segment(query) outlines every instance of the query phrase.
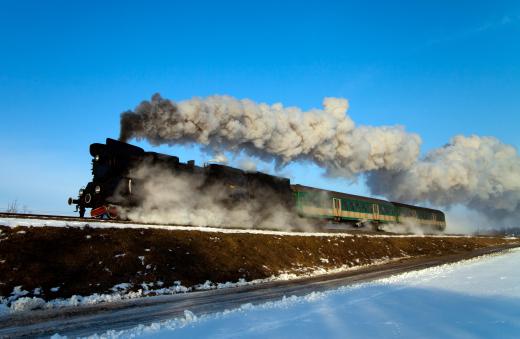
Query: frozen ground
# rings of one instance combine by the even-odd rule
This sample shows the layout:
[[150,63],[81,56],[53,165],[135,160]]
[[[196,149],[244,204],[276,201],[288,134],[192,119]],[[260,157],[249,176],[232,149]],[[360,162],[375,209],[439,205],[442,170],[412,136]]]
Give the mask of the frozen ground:
[[412,338],[520,338],[520,271],[517,266],[520,261],[520,250],[513,250],[505,253],[403,274],[369,283],[346,287],[324,293],[312,293],[303,297],[287,297],[282,300],[253,306],[248,303],[239,308],[211,315],[196,316],[187,309],[184,317],[146,326],[140,325],[133,329],[121,332],[112,331],[101,335],[102,337],[201,338]]

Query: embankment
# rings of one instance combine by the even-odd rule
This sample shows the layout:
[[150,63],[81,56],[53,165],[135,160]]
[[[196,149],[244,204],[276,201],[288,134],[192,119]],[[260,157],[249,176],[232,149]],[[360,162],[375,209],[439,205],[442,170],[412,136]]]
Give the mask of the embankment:
[[317,235],[285,235],[274,232],[265,234],[223,232],[206,232],[179,229],[60,227],[12,227],[0,226],[0,296],[6,298],[12,295],[13,290],[29,292],[25,296],[36,296],[45,300],[97,293],[112,293],[114,285],[123,284],[130,290],[165,287],[181,284],[188,287],[207,282],[235,282],[242,278],[247,281],[266,278],[285,273],[304,274],[320,269],[347,268],[379,262],[421,256],[433,257],[472,251],[479,248],[509,244],[520,244],[520,239],[495,237],[410,236],[345,234]]

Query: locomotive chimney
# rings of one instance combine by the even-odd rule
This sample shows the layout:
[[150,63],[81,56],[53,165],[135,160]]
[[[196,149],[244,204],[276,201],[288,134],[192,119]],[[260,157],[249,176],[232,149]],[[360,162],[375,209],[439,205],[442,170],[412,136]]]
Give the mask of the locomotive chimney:
[[190,167],[194,167],[195,163],[195,160],[189,160],[188,162],[187,160],[187,165]]

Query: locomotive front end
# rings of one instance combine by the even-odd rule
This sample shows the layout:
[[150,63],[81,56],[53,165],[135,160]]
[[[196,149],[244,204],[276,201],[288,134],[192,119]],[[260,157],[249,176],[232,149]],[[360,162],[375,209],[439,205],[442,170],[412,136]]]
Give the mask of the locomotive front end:
[[108,138],[105,144],[95,143],[90,145],[90,153],[92,157],[92,181],[87,184],[86,187],[80,189],[76,199],[70,198],[68,200],[69,205],[76,204],[76,211],[79,212],[80,217],[84,217],[87,208],[91,209],[90,213],[91,217],[100,218],[117,218],[117,206],[122,206],[127,204],[127,197],[122,196],[118,190],[121,186],[122,181],[130,192],[132,181],[126,177],[129,170],[136,160],[141,158],[144,152],[141,148],[114,140]]

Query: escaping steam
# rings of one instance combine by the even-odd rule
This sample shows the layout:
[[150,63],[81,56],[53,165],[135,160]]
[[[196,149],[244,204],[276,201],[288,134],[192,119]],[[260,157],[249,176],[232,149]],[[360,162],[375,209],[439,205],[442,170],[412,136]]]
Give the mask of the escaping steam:
[[221,154],[223,150],[243,151],[249,155],[265,159],[274,159],[279,167],[297,160],[310,160],[326,170],[327,174],[351,179],[363,174],[371,192],[398,201],[415,203],[426,202],[439,206],[449,206],[453,204],[463,204],[493,218],[514,218],[520,215],[520,158],[515,148],[504,144],[494,137],[456,136],[446,146],[432,151],[423,157],[419,158],[421,139],[417,134],[409,133],[401,126],[357,126],[347,114],[348,100],[340,98],[324,98],[323,108],[304,111],[296,107],[285,107],[279,103],[271,105],[225,96],[212,96],[205,98],[195,98],[177,103],[163,98],[157,93],[150,101],[144,101],[133,111],[124,112],[121,117],[121,140],[126,141],[132,138],[148,140],[152,144],[175,144],[198,143],[217,154]]
[[[119,213],[124,218],[135,221],[151,223],[171,223],[183,225],[244,228],[260,227],[268,229],[285,230],[297,230],[306,231],[313,230],[313,226],[305,220],[298,217],[291,213],[285,204],[272,200],[276,195],[267,189],[262,192],[257,192],[256,199],[239,199],[230,201],[229,197],[230,193],[228,187],[222,183],[206,184],[204,176],[175,173],[169,169],[162,166],[143,162],[129,172],[129,176],[142,185],[136,186],[132,194],[139,204],[128,209],[120,207]],[[124,184],[119,188],[119,192],[125,192]],[[116,193],[117,198],[120,193]]]

